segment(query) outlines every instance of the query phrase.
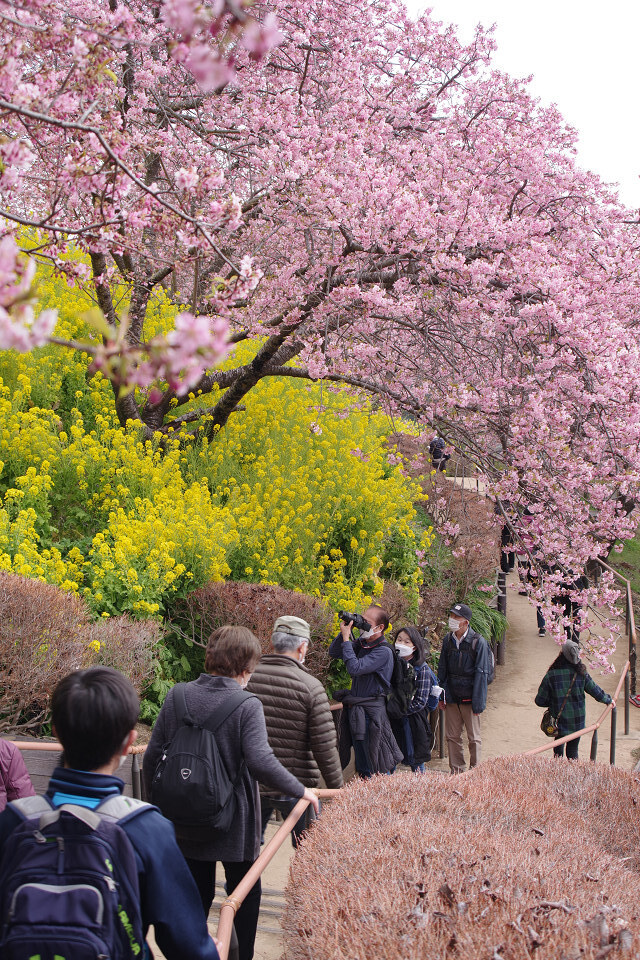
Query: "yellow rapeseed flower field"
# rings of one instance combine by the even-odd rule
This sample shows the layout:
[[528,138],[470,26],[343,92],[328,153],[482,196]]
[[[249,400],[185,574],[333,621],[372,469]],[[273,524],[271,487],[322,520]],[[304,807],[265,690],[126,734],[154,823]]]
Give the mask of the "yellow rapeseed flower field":
[[[262,381],[247,398],[245,411],[235,413],[213,442],[194,440],[181,430],[162,447],[160,435],[146,443],[133,422],[123,431],[116,419],[111,385],[99,374],[87,380],[87,356],[51,347],[26,355],[0,354],[0,569],[44,580],[85,597],[97,616],[129,611],[141,617],[162,612],[170,601],[211,580],[232,579],[272,583],[326,598],[333,608],[357,608],[381,592],[386,565],[415,598],[421,576],[414,551],[428,549],[432,534],[417,527],[413,504],[418,492],[387,454],[384,439],[390,428],[387,420],[347,393],[323,385],[273,378]],[[40,285],[41,306],[56,306],[60,316],[58,334],[65,337],[88,336],[82,319],[90,305],[86,293],[47,278]],[[152,328],[170,328],[174,309],[161,295],[153,306]],[[229,363],[246,360],[250,346],[241,346]],[[209,403],[211,398],[193,398],[193,407]]]

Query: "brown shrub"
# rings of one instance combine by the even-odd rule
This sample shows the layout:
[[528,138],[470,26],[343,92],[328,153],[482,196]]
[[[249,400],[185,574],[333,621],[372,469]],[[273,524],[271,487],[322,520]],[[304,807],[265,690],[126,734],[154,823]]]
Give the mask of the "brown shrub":
[[71,671],[98,663],[114,666],[129,677],[138,691],[151,676],[153,648],[159,637],[159,626],[151,622],[134,622],[125,616],[91,623],[88,609],[80,599],[49,584],[2,572],[0,576],[0,731],[40,733],[49,719],[49,699],[55,685]]
[[140,696],[153,674],[155,649],[162,636],[162,629],[155,620],[133,620],[127,614],[87,624],[83,632],[84,642],[90,646],[96,640],[99,645],[99,650],[90,650],[89,656],[92,665],[102,665],[111,667],[123,673],[130,681]]
[[401,624],[406,624],[411,621],[408,616],[410,607],[410,603],[405,592],[400,584],[394,581],[385,581],[383,587],[383,591],[380,598],[376,598],[374,602],[378,604],[388,613],[390,621],[393,626],[394,630]]
[[311,641],[305,663],[311,673],[324,683],[331,663],[326,646],[335,617],[325,603],[316,598],[272,585],[228,581],[208,584],[177,603],[170,612],[170,626],[197,644],[204,647],[213,630],[227,623],[245,626],[251,630],[261,642],[263,653],[268,651],[274,621],[280,616],[289,615],[300,617],[310,623]]
[[638,819],[640,778],[612,767],[577,761],[512,757],[492,760],[461,776],[397,774],[352,782],[324,811],[292,863],[285,918],[286,960],[418,960],[449,957],[506,960],[570,960],[640,956],[640,852]]

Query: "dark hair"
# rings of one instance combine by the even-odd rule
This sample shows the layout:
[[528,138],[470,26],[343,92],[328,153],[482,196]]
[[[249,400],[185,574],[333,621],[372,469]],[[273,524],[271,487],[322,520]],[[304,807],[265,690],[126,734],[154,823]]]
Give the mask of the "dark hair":
[[208,641],[205,656],[205,669],[207,673],[230,677],[237,677],[246,670],[253,671],[261,655],[261,647],[259,641],[251,631],[245,627],[232,625],[224,625],[214,631]]
[[111,667],[94,667],[72,673],[59,682],[53,692],[51,702],[52,722],[55,732],[63,747],[65,764],[73,769],[91,771],[103,766],[113,759],[121,747],[128,733],[135,727],[139,714],[139,699],[131,683],[120,673]]
[[400,633],[406,633],[414,646],[415,650],[410,659],[411,665],[420,667],[426,662],[428,654],[427,649],[427,642],[416,627],[412,626],[405,626],[396,630],[393,636],[393,642],[395,643]]
[[547,672],[554,669],[565,669],[568,667],[572,668],[579,676],[586,675],[587,671],[586,665],[581,661],[577,664],[575,664],[567,658],[565,656],[561,651],[560,653],[549,667]]
[[377,604],[370,604],[367,609],[375,610],[377,618],[376,622],[373,626],[383,625],[383,631],[387,630],[389,626],[390,620],[388,613]]

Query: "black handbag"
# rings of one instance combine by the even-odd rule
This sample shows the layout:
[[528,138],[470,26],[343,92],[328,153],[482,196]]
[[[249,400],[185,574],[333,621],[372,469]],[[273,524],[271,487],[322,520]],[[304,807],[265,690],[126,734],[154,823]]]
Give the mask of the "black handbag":
[[552,714],[550,708],[546,708],[541,721],[540,728],[545,735],[555,739],[558,735],[558,720],[564,708],[576,678],[575,672],[572,680],[556,718]]

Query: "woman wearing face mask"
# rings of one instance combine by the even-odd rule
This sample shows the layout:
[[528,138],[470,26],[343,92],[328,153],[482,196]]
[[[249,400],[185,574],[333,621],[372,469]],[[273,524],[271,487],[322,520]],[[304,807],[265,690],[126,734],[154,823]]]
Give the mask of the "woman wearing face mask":
[[[216,862],[221,861],[225,871],[227,891],[230,895],[257,858],[260,845],[260,805],[257,780],[288,796],[309,799],[316,812],[318,808],[318,799],[280,764],[269,746],[262,705],[256,696],[248,694],[242,699],[237,696],[240,689],[244,689],[261,655],[261,647],[256,637],[245,627],[227,625],[215,630],[208,642],[205,657],[205,673],[183,687],[188,714],[192,722],[201,725],[229,698],[235,697],[239,702],[215,731],[216,743],[230,779],[235,785],[237,812],[232,828],[225,831],[176,825],[177,840],[198,887],[204,911],[207,918],[215,894]],[[150,796],[152,778],[165,746],[175,735],[182,719],[173,689],[168,694],[158,717],[144,758],[143,773],[147,796]],[[237,912],[235,924],[239,948],[239,960],[252,960],[261,896],[261,885],[259,879]]]
[[425,765],[431,758],[432,735],[427,704],[435,677],[426,662],[429,651],[425,641],[416,628],[411,626],[402,628],[396,632],[394,639],[395,648],[401,658],[408,661],[414,669],[416,681],[416,689],[406,717],[398,720],[392,719],[391,724],[394,735],[404,754],[404,762],[408,764],[414,772],[425,772]]

